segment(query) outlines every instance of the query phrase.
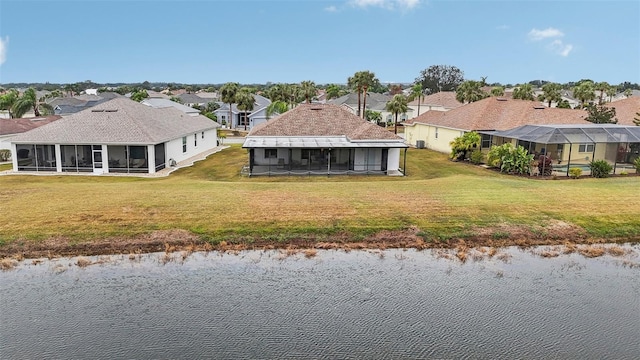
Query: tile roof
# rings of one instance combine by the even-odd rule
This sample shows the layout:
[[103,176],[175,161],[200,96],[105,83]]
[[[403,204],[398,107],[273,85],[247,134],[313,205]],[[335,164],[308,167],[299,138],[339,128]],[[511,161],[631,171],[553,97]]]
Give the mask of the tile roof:
[[90,144],[155,144],[182,137],[188,134],[207,130],[219,127],[217,123],[201,115],[193,116],[188,115],[172,107],[157,109],[141,104],[126,98],[116,98],[46,125],[18,135],[11,142],[29,143]]
[[345,110],[338,105],[313,103],[315,104],[301,104],[279,116],[256,126],[251,130],[248,136],[286,136],[290,137],[311,136],[346,136],[352,140],[403,140],[400,137]]
[[[444,91],[440,92],[426,96],[422,99],[420,103],[421,107],[424,106],[441,106],[450,109],[454,109],[464,105],[456,99],[456,93],[452,91]],[[418,98],[408,103],[409,105],[416,106],[418,105]]]
[[640,97],[636,96],[633,96],[628,98],[605,104],[605,106],[611,108],[615,108],[616,112],[616,116],[619,125],[635,125],[633,121],[635,116],[635,118],[640,118],[636,113],[640,113]]
[[60,119],[62,116],[54,115],[46,116],[26,118],[8,119],[0,119],[0,135],[19,134],[36,128],[47,124]]
[[446,112],[429,111],[415,118],[409,120],[404,124],[409,125],[416,123],[420,123],[464,130],[507,130],[523,125],[533,125],[590,124],[584,119],[588,113],[582,110],[548,108],[535,101],[519,100],[490,97]]

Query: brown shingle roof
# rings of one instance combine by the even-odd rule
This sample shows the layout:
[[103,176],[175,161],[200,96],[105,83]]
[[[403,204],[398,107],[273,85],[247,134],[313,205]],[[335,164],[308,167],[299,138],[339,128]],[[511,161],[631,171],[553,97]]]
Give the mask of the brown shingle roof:
[[616,116],[619,125],[628,125],[632,126],[635,125],[633,121],[635,117],[640,118],[636,113],[640,113],[640,97],[633,96],[628,98],[605,104],[605,106],[611,108],[615,108],[616,112]]
[[45,116],[28,118],[8,119],[0,119],[0,135],[19,134],[36,128],[47,124],[57,120],[62,117],[57,115],[53,115],[51,116]]
[[446,112],[430,111],[425,113],[416,118],[408,120],[406,124],[420,123],[464,130],[506,130],[525,125],[590,124],[584,119],[588,113],[582,110],[548,108],[535,101],[504,99],[490,97]]
[[[441,106],[445,108],[452,109],[457,108],[465,104],[459,102],[456,98],[456,94],[452,91],[444,91],[433,94],[424,97],[420,103],[421,106]],[[409,105],[416,106],[418,105],[418,98],[409,103]]]
[[343,109],[339,106],[330,104],[302,104],[277,117],[256,126],[252,129],[248,136],[289,136],[293,137],[310,136],[346,136],[353,140],[402,140],[398,136],[393,134],[381,127],[371,123]]

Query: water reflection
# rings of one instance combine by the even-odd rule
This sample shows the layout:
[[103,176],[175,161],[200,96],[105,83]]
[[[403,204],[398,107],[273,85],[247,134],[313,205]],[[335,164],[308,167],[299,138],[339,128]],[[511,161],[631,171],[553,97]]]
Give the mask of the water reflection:
[[163,254],[88,258],[96,264],[79,268],[77,258],[45,261],[36,266],[25,260],[16,269],[0,273],[0,352],[3,358],[407,358],[601,358],[634,359],[640,351],[637,336],[640,332],[640,289],[637,246],[627,246],[635,252],[618,257],[607,256],[589,259],[577,254],[546,258],[512,248],[490,257],[472,256],[463,264],[451,253],[407,250],[365,251],[318,251],[314,257],[273,251],[250,251],[233,254],[205,253],[175,253],[168,258]]

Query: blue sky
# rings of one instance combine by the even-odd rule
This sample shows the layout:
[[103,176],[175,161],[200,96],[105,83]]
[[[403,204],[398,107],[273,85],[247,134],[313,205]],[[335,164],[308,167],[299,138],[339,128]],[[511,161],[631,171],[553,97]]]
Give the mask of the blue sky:
[[360,70],[372,70],[382,82],[412,82],[424,68],[436,64],[454,65],[463,70],[467,80],[486,76],[488,82],[516,83],[539,79],[560,82],[575,81],[585,78],[617,84],[624,81],[640,82],[640,1],[434,1],[412,0],[278,1],[127,1],[62,1],[0,0],[0,83],[21,82],[141,82],[222,83],[230,81],[250,83],[314,81],[318,83],[345,83],[347,77]]

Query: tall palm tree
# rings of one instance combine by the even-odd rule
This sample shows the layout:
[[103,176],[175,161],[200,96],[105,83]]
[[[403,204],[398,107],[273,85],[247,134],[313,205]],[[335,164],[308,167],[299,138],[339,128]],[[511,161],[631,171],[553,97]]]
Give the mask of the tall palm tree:
[[561,92],[562,88],[560,84],[554,83],[546,83],[542,88],[543,93],[538,96],[538,101],[548,102],[548,107],[551,107],[552,102],[558,103],[561,99]]
[[581,108],[584,108],[587,101],[591,101],[595,99],[594,89],[594,85],[592,81],[584,81],[579,84],[573,88],[573,94],[576,99],[580,100],[581,104]]
[[615,96],[617,93],[617,88],[614,86],[609,86],[607,90],[606,89],[606,93],[609,98],[609,102],[611,102],[614,95]]
[[603,104],[604,102],[603,100],[605,92],[610,88],[610,86],[607,82],[599,82],[594,85],[595,90],[596,90],[600,92],[599,97],[599,104]]
[[397,94],[387,103],[385,109],[390,112],[395,114],[394,134],[397,134],[397,130],[398,116],[399,113],[404,113],[408,110],[407,99],[403,94]]
[[532,100],[532,101],[535,99],[534,94],[534,92],[531,84],[522,84],[517,87],[516,87],[513,92],[513,99]]
[[25,113],[31,109],[33,110],[35,116],[41,116],[42,113],[49,114],[53,113],[53,109],[50,105],[43,102],[40,102],[37,98],[35,89],[29,87],[15,103],[13,107],[14,116],[18,118],[22,117]]
[[230,129],[233,127],[232,110],[232,104],[237,102],[236,99],[236,95],[239,89],[239,83],[230,82],[223,85],[220,90],[221,100],[229,105],[229,117],[227,123]]
[[376,80],[375,74],[369,71],[361,71],[359,77],[363,95],[363,104],[362,118],[365,118],[366,110],[366,100],[367,96],[368,88],[374,85],[377,79]]
[[13,112],[13,108],[18,100],[19,98],[19,92],[15,89],[10,89],[4,94],[0,96],[0,109],[7,110],[10,118],[14,118],[16,116]]
[[361,117],[361,99],[362,89],[361,72],[356,72],[353,76],[348,78],[348,87],[356,91],[357,92],[358,100],[358,106],[356,115]]
[[418,103],[417,116],[421,115],[420,114],[420,108],[421,102],[424,98],[423,89],[422,90],[422,85],[421,83],[417,83],[412,86],[408,101],[412,101],[416,99],[417,98],[418,99]]
[[471,80],[467,80],[458,86],[456,90],[456,98],[459,102],[464,103],[469,103],[477,101],[485,98],[489,95],[482,90],[482,83],[478,81]]
[[236,94],[235,98],[237,105],[238,109],[244,112],[244,128],[246,131],[247,127],[248,117],[248,113],[252,111],[254,107],[255,100],[253,94],[246,88],[241,88]]
[[311,101],[317,94],[317,88],[314,82],[312,81],[302,81],[300,85],[301,93],[304,97],[306,103],[311,103]]

